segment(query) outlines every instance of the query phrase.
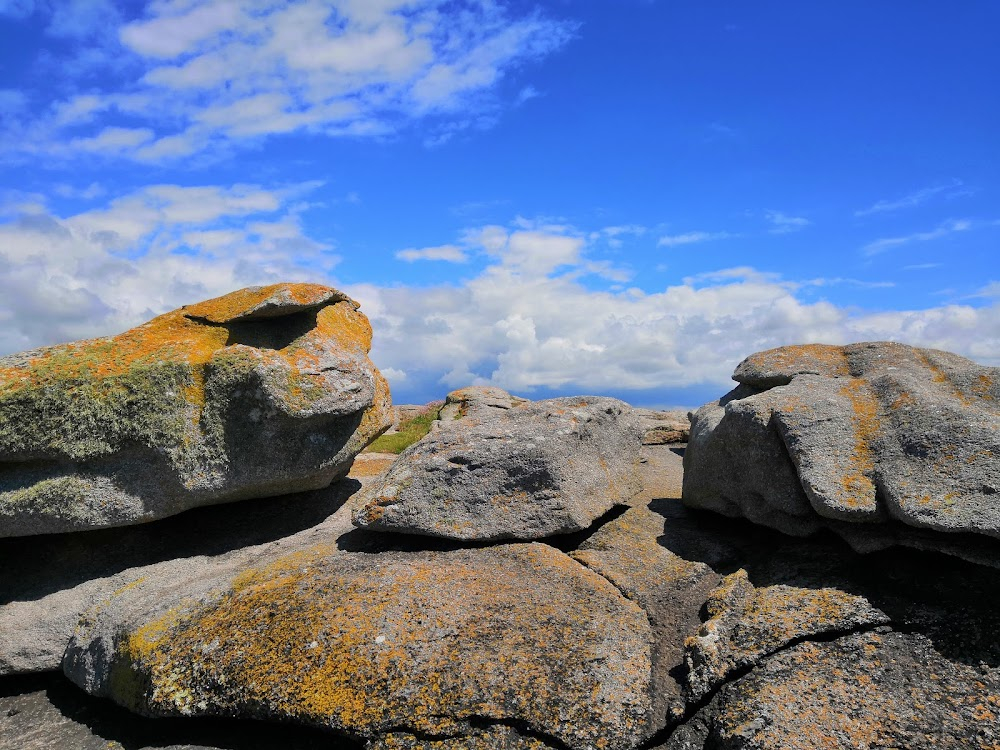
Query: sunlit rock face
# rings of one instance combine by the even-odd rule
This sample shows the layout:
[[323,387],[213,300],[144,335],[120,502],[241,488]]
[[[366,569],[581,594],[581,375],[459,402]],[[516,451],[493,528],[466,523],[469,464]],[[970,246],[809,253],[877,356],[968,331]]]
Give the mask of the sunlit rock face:
[[746,518],[794,534],[808,534],[826,526],[863,551],[899,544],[943,552],[1000,565],[1000,371],[949,353],[884,342],[843,346],[791,346],[755,354],[738,366],[733,378],[742,384],[718,401],[696,411],[685,459],[684,500],[688,505]]
[[512,726],[553,746],[620,750],[635,746],[649,728],[649,628],[644,612],[604,579],[549,546],[537,544],[443,551],[383,550],[376,554],[357,554],[319,543],[241,572],[195,598],[153,601],[139,586],[88,614],[70,642],[64,662],[65,671],[79,686],[145,714],[160,716],[240,715],[245,718],[278,718],[389,743],[398,734],[426,738],[471,737]]
[[464,540],[536,539],[582,530],[617,505],[625,503],[639,492],[641,485],[637,467],[641,427],[630,406],[616,399],[592,396],[559,398],[532,402],[516,398],[497,388],[466,388],[449,395],[439,421],[428,435],[405,450],[384,477],[364,490],[365,504],[355,515],[354,522],[361,528]]
[[117,336],[34,350],[0,358],[0,537],[75,531],[145,522],[198,506],[323,487],[347,472],[354,455],[390,424],[388,386],[368,357],[371,327],[356,303],[334,289],[306,283],[251,288],[175,310]]

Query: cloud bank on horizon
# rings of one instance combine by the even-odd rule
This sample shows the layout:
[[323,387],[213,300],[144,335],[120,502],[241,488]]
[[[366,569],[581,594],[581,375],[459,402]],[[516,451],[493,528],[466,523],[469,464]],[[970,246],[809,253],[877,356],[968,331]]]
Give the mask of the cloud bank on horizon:
[[747,9],[735,1],[707,8],[641,2],[547,5],[502,0],[153,0],[149,2],[0,0],[0,140],[0,353],[119,331],[172,308],[249,285],[296,279],[334,284],[360,300],[376,331],[373,359],[388,374],[397,401],[427,401],[456,386],[491,383],[525,394],[610,393],[638,403],[691,405],[725,391],[735,363],[753,351],[793,343],[888,339],[953,351],[1000,366],[1000,143],[1000,53],[988,38],[1000,11],[990,0],[972,1],[963,13],[890,2],[875,10],[860,2],[822,3],[794,10]]

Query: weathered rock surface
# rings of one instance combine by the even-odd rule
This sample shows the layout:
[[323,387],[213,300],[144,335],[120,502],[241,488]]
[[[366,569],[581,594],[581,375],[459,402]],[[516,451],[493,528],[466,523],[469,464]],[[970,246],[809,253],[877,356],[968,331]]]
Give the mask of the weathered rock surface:
[[248,720],[230,719],[157,719],[142,717],[107,701],[86,695],[58,672],[19,678],[10,678],[0,683],[0,750],[362,750],[362,745],[320,730]]
[[944,658],[925,636],[885,631],[856,633],[828,642],[803,642],[777,654],[735,682],[726,685],[698,717],[673,734],[663,750],[723,749],[727,750],[785,750],[789,748],[847,750],[882,748],[995,748],[1000,746],[1000,670],[979,668]]
[[196,506],[318,488],[347,473],[354,455],[390,424],[388,385],[367,357],[372,330],[354,302],[335,290],[317,285],[283,284],[247,289],[171,312],[118,336],[73,343],[0,358],[0,537],[74,531],[147,522]]
[[336,513],[360,484],[356,480],[342,480],[327,488],[307,493],[244,501],[235,514],[230,506],[209,506],[147,524],[75,534],[9,538],[0,541],[0,634],[0,675],[60,669],[65,648],[83,614],[94,607],[116,603],[122,595],[138,587],[155,597],[171,598],[179,590],[198,597],[244,569],[351,531],[349,512]]
[[440,410],[439,419],[445,423],[471,415],[474,419],[487,418],[494,414],[493,409],[507,409],[528,403],[529,400],[512,395],[500,388],[484,386],[472,386],[451,391],[447,396],[444,403]]
[[760,663],[766,657],[799,640],[829,633],[851,632],[860,628],[890,622],[889,616],[875,608],[865,597],[848,593],[836,587],[809,588],[782,584],[756,588],[749,582],[746,570],[741,569],[723,579],[718,588],[710,593],[703,608],[709,617],[685,643],[687,700],[698,701],[727,679],[730,674],[745,667]]
[[138,584],[84,615],[64,658],[64,670],[79,686],[144,714],[168,716],[239,715],[252,718],[287,719],[371,739],[390,733],[445,738],[474,734],[483,727],[514,722],[536,736],[574,747],[629,748],[644,736],[649,722],[649,627],[644,613],[604,580],[549,546],[536,544],[444,551],[381,551],[377,554],[340,552],[336,546],[320,544],[239,573],[222,586],[196,581],[200,596],[181,590],[169,599]]
[[[632,748],[658,742],[673,748],[761,747],[786,748],[873,747],[935,746],[924,735],[939,722],[949,747],[964,733],[986,747],[1000,663],[1000,619],[994,570],[933,553],[896,549],[860,556],[832,536],[803,539],[684,507],[680,502],[680,448],[642,447],[644,491],[597,526],[550,540],[568,554],[541,543],[462,548],[452,541],[355,529],[350,520],[360,501],[359,483],[348,479],[313,493],[242,502],[240,515],[216,505],[149,524],[77,534],[1,540],[0,656],[49,638],[47,669],[59,665],[68,639],[74,638],[62,666],[78,683],[143,711],[180,718],[121,721],[116,711],[56,691],[11,693],[0,679],[0,706],[20,713],[0,719],[0,739],[9,726],[40,746],[89,746],[94,737],[135,749],[156,744],[152,722],[166,721],[159,745],[194,748],[344,747],[343,734],[381,750],[447,750]],[[252,717],[304,724],[295,734],[271,734]],[[845,717],[873,722],[882,734],[843,734]],[[211,715],[240,717],[230,725],[206,723]],[[896,710],[913,690],[913,709]],[[796,724],[790,706],[811,718]],[[858,640],[875,634],[889,646]]]
[[688,442],[690,431],[690,422],[687,411],[673,410],[634,409],[635,413],[642,425],[643,433],[641,441],[643,445],[661,445]]
[[896,544],[943,551],[969,559],[1000,564],[1000,427],[1000,372],[948,353],[883,342],[848,345],[787,347],[755,354],[740,364],[733,377],[742,384],[721,400],[696,411],[685,459],[684,501],[691,506],[747,518],[792,534],[808,534],[825,527],[834,530],[859,550],[868,551]]
[[679,635],[692,632],[700,625],[699,614],[706,597],[718,580],[718,574],[703,562],[683,559],[657,541],[670,524],[669,511],[658,502],[649,507],[645,503],[628,509],[623,515],[606,524],[571,553],[572,557],[606,578],[646,612],[652,628],[653,712],[658,729],[665,725],[669,717],[678,718],[684,711],[684,684],[676,677],[684,664],[684,639]]
[[[383,478],[365,489],[365,503],[355,516],[354,523],[361,528],[466,540],[536,539],[584,529],[617,504],[625,502],[641,489],[636,463],[640,429],[628,406],[616,399],[595,397],[573,397],[526,403],[499,389],[467,389],[458,396],[451,395],[431,433],[405,450]],[[448,406],[459,405],[452,416]]]

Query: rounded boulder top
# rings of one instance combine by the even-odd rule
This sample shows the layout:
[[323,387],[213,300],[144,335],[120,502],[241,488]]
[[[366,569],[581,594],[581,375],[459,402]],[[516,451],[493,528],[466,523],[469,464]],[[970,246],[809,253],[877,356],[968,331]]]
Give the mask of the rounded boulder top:
[[280,283],[275,285],[250,287],[236,291],[221,297],[182,307],[181,311],[188,317],[200,319],[213,323],[223,323],[277,317],[312,309],[342,301],[348,301],[358,310],[359,304],[336,289],[316,284],[302,283]]
[[171,311],[116,336],[80,341],[0,358],[0,537],[74,531],[139,523],[169,516],[195,506],[318,488],[347,473],[354,455],[389,426],[392,417],[387,383],[368,357],[372,328],[355,301],[338,291],[321,285],[285,283],[246,289]]

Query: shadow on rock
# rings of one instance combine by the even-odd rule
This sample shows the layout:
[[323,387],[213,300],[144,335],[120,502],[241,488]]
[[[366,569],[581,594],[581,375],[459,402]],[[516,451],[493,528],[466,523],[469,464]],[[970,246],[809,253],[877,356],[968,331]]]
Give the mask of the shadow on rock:
[[361,486],[355,479],[343,479],[322,490],[199,508],[159,521],[137,526],[64,534],[12,538],[0,540],[0,569],[5,571],[0,603],[35,600],[93,579],[111,576],[127,569],[179,558],[220,555],[237,549],[279,540],[320,524],[338,509]]
[[250,720],[193,718],[163,719],[140,717],[108,701],[86,695],[57,672],[0,679],[0,750],[39,750],[56,747],[78,750],[106,750],[111,747],[129,750],[262,750],[279,747],[291,750],[360,750],[361,745],[333,734],[319,730]]
[[685,560],[704,563],[723,576],[743,568],[750,583],[758,590],[781,586],[809,590],[832,590],[866,598],[871,605],[887,615],[893,630],[925,635],[940,654],[949,660],[975,667],[1000,667],[1000,645],[994,635],[1000,631],[1000,611],[995,602],[995,569],[967,562],[940,553],[899,548],[859,555],[832,532],[823,531],[806,538],[788,536],[741,519],[730,519],[711,513],[689,510],[674,499],[655,499],[647,506],[665,519],[664,533],[657,540],[659,544]]

